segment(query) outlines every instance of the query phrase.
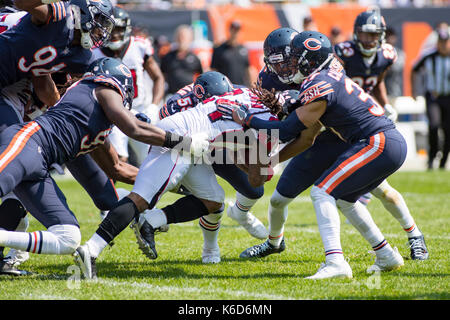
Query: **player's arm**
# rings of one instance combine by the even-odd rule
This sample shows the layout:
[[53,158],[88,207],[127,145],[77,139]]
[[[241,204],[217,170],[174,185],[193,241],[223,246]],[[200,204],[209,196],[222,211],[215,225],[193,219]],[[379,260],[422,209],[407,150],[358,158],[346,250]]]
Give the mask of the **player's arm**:
[[[268,163],[263,163],[260,158],[261,153],[255,149],[251,149],[251,150],[247,152],[257,152],[256,163],[247,163],[249,162],[243,163],[237,161],[237,154],[235,154],[235,162],[237,167],[246,173],[247,173],[248,177],[249,184],[253,187],[258,187],[262,185],[271,179],[273,175],[273,170],[271,166],[273,164],[269,161],[264,161]],[[246,159],[249,160],[253,158],[250,155],[250,159]]]
[[[299,137],[289,143],[276,154],[271,158],[280,163],[285,161],[303,152],[313,145],[316,137],[320,132],[322,125],[318,122],[309,128],[305,129]],[[275,165],[276,163],[271,164]]]
[[251,128],[257,129],[266,129],[272,134],[274,130],[278,130],[279,138],[282,142],[286,142],[296,138],[302,131],[315,125],[326,110],[327,102],[324,100],[319,100],[307,104],[298,108],[293,112],[283,121],[266,121],[251,115],[245,118],[245,124]]
[[44,104],[48,106],[52,106],[56,104],[56,102],[60,99],[60,95],[56,86],[50,74],[47,75],[35,77],[37,76],[32,76],[32,81],[33,87],[37,96]]
[[116,151],[109,141],[110,140],[106,139],[104,144],[98,146],[97,148],[90,152],[90,154],[104,172],[112,179],[120,181],[129,184],[134,184],[139,169],[136,167],[120,160],[118,155]]
[[[52,3],[48,0],[34,0],[15,0],[14,3],[17,8],[21,10],[29,12],[32,16],[32,22],[38,25],[47,23],[50,17],[51,13],[48,3]],[[56,0],[52,2],[57,2]]]
[[162,100],[164,96],[164,77],[162,72],[159,66],[155,60],[151,55],[146,60],[144,64],[144,70],[148,73],[150,77],[153,81],[153,93],[152,104],[158,105]]
[[160,129],[160,128],[138,119],[128,110],[124,108],[121,95],[114,89],[104,86],[100,86],[96,88],[96,96],[107,118],[121,130],[126,135],[141,142],[153,145],[171,148],[177,148],[191,152],[194,156],[200,156],[209,148],[209,143],[206,136],[200,135],[189,137],[180,135]]

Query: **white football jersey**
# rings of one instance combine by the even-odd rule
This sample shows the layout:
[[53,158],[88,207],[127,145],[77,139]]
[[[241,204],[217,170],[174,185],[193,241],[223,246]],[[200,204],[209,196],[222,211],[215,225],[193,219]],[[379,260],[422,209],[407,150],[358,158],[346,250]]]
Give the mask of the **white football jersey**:
[[239,135],[244,133],[244,128],[236,122],[222,119],[221,114],[217,109],[217,104],[223,101],[235,101],[245,105],[249,108],[248,112],[254,114],[254,116],[265,120],[274,121],[278,121],[278,118],[272,114],[268,108],[256,102],[256,96],[246,88],[238,88],[225,95],[212,97],[199,104],[195,107],[175,114],[163,119],[156,125],[165,130],[174,132],[180,135],[184,135],[191,136],[197,133],[206,132],[213,146],[216,141],[218,146],[223,141],[233,141],[231,144],[227,142],[227,148],[234,149],[242,148],[241,140],[234,141],[232,134]]
[[17,24],[23,16],[24,16],[28,13],[25,11],[17,11],[19,12],[9,13],[1,13],[0,16],[0,33],[1,33],[9,29]]
[[[154,50],[150,41],[147,38],[131,36],[130,41],[123,57],[122,62],[129,68],[132,73],[134,85],[135,94],[132,106],[133,109],[140,111],[141,107],[152,102],[152,94],[146,87],[147,80],[143,77],[145,72],[143,65],[144,65],[145,57],[149,57],[154,54]],[[99,47],[93,50],[94,59],[98,59],[106,56]]]

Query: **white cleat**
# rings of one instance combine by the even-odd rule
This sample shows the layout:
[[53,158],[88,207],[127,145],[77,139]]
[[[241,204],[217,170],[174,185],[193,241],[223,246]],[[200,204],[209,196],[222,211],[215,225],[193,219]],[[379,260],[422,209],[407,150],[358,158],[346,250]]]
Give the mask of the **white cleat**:
[[346,260],[336,263],[332,262],[328,262],[322,263],[318,271],[314,275],[304,278],[307,279],[318,280],[322,279],[339,278],[347,278],[352,279],[352,269]]
[[17,250],[12,248],[5,257],[4,260],[8,263],[15,267],[16,267],[25,262],[29,259],[29,253],[25,251]]
[[404,262],[403,257],[399,254],[398,250],[395,246],[387,255],[381,257],[379,256],[376,257],[375,263],[366,270],[367,273],[381,272],[385,271],[389,271],[397,269],[403,266]]
[[249,234],[258,239],[267,239],[269,235],[268,231],[262,222],[252,214],[249,212],[245,214],[240,213],[233,210],[234,206],[230,203],[227,209],[227,214],[229,217],[237,222],[247,230]]
[[214,248],[212,249],[203,247],[202,258],[202,262],[205,264],[215,264],[220,263],[221,259],[220,255],[220,251],[219,247]]

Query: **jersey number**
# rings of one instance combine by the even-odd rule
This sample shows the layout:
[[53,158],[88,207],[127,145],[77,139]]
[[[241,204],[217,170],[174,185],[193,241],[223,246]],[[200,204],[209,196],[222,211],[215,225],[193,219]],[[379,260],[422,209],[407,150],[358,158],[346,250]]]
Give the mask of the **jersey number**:
[[26,73],[30,71],[36,76],[40,76],[51,73],[56,72],[64,68],[67,65],[64,63],[60,63],[51,67],[50,69],[40,68],[36,68],[36,67],[45,65],[51,62],[56,59],[57,55],[57,50],[52,46],[46,46],[36,51],[34,55],[34,61],[33,61],[27,65],[28,62],[26,61],[25,57],[21,57],[18,63],[18,67],[21,71]]
[[383,108],[371,98],[369,94],[368,94],[356,83],[351,79],[346,77],[345,82],[345,87],[348,94],[352,94],[355,89],[356,89],[360,92],[358,96],[358,98],[364,102],[368,101],[369,99],[369,103],[372,103],[372,106],[368,109],[370,113],[374,115],[375,116],[382,116],[384,113],[384,108]]
[[84,136],[82,140],[81,139],[81,144],[79,153],[77,155],[85,154],[93,150],[99,145],[104,143],[106,139],[106,137],[110,134],[111,130],[112,129],[109,129],[99,132],[93,141],[89,143],[89,135]]

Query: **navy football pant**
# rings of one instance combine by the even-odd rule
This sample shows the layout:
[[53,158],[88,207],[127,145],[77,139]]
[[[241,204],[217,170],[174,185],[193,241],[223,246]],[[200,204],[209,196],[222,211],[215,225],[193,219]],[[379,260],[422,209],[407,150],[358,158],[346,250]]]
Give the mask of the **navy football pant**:
[[40,126],[35,122],[29,122],[29,123],[11,126],[0,134],[0,198],[12,191],[20,198],[23,204],[37,220],[47,228],[53,225],[60,224],[69,224],[78,226],[78,222],[73,213],[68,207],[66,199],[62,192],[51,177],[48,170],[49,166],[41,153],[41,148],[37,142],[33,139],[33,135],[40,130]]
[[283,171],[277,184],[276,189],[282,196],[289,198],[295,198],[304,191],[308,189],[336,160],[344,152],[351,146],[340,139],[333,133],[326,131],[318,136],[314,145],[302,153],[292,158],[291,160]]
[[371,191],[390,175],[400,168],[406,158],[407,148],[406,143],[402,135],[395,128],[387,131],[379,133],[367,139],[355,143],[346,151],[338,157],[331,167],[324,172],[314,185],[322,189],[336,199],[342,199],[349,202],[355,202],[364,194]]
[[109,178],[92,158],[89,154],[79,156],[73,160],[65,163],[72,175],[88,193],[97,208],[101,210],[110,210],[114,208],[118,201],[118,196],[113,181]]

